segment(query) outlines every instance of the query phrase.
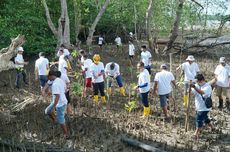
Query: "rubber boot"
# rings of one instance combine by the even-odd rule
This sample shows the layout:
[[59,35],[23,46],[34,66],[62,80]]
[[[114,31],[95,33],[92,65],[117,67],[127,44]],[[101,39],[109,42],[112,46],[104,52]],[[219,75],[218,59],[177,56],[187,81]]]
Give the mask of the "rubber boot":
[[112,88],[110,87],[109,86],[108,90],[107,90],[109,95],[112,95]]
[[125,91],[124,87],[120,87],[120,92],[123,96],[127,96],[125,95]]
[[188,96],[186,95],[184,95],[184,102],[183,104],[186,108],[187,106],[188,100]]
[[144,107],[143,116],[141,117],[148,117],[150,113],[150,107]]
[[105,96],[101,96],[101,100],[103,104],[104,103],[106,102]]
[[219,99],[219,103],[218,108],[221,109],[223,108],[223,99]]
[[94,95],[94,97],[93,101],[96,103],[98,103],[98,95]]

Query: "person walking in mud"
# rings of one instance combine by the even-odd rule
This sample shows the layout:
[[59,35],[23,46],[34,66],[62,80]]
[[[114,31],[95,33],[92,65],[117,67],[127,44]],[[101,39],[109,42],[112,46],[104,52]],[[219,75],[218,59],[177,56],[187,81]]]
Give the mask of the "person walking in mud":
[[196,129],[194,135],[196,140],[198,140],[203,126],[203,123],[207,124],[212,130],[213,132],[214,128],[213,125],[211,123],[210,119],[208,118],[208,114],[211,109],[212,108],[207,108],[207,107],[205,103],[205,99],[211,96],[212,92],[212,89],[209,83],[206,83],[205,80],[204,76],[201,74],[197,74],[196,79],[197,79],[197,83],[195,84],[190,84],[192,89],[192,93],[195,95],[195,99],[196,117]]
[[135,53],[135,47],[133,43],[131,42],[133,41],[129,41],[129,55],[130,63],[133,67],[133,60]]
[[144,64],[144,68],[148,70],[148,71],[151,76],[151,71],[152,59],[152,55],[151,54],[147,49],[146,45],[142,45],[141,48],[141,52],[142,50],[141,55],[141,60]]
[[[64,134],[64,138],[68,138],[68,134],[67,127],[65,121],[65,112],[67,104],[67,100],[65,94],[65,85],[64,81],[57,77],[57,71],[55,71],[51,70],[50,72],[49,70],[48,79],[51,81],[53,81],[52,84],[51,88],[52,92],[52,101],[50,105],[45,109],[45,114],[49,115],[53,123],[57,122],[56,121],[60,124]],[[55,110],[56,112],[56,118],[55,115]]]
[[104,37],[103,39],[102,35],[99,35],[98,40],[98,44],[101,50],[102,50],[102,48],[104,41]]
[[133,89],[138,89],[140,93],[142,103],[144,107],[143,116],[141,117],[148,117],[150,113],[150,108],[148,100],[148,96],[150,89],[150,76],[148,71],[144,68],[144,64],[143,62],[139,62],[137,65],[137,68],[140,73],[138,79],[138,85]]
[[86,54],[84,54],[83,58],[84,56],[84,59],[82,69],[83,75],[84,73],[85,82],[85,86],[83,90],[83,97],[86,97],[87,93],[87,92],[92,91],[92,74],[90,68],[90,67],[93,63],[91,59],[87,57],[89,56]]
[[48,80],[48,76],[47,78],[49,67],[49,62],[47,58],[45,58],[45,56],[43,52],[40,52],[39,55],[39,60],[38,58],[35,62],[35,80],[37,81],[39,79],[41,91],[42,91],[43,88]]
[[219,60],[219,64],[216,68],[214,72],[215,76],[215,85],[216,95],[218,96],[219,102],[218,108],[221,110],[223,107],[223,96],[225,96],[225,105],[228,110],[230,109],[230,103],[229,99],[230,95],[229,91],[230,83],[230,66],[226,63],[226,59],[225,57],[221,57]]
[[15,87],[19,89],[20,87],[20,82],[22,77],[24,82],[27,86],[28,84],[28,83],[26,79],[26,74],[24,69],[24,65],[28,65],[29,63],[30,62],[25,62],[23,57],[23,53],[24,51],[23,47],[18,47],[17,50],[17,54],[14,60],[15,60],[16,72],[16,76]]
[[98,103],[98,94],[100,90],[101,100],[104,104],[106,102],[104,88],[104,64],[101,62],[100,61],[101,59],[99,54],[95,54],[93,57],[93,63],[90,67],[90,68],[92,75],[92,80],[94,96],[94,99],[93,99],[95,103]]
[[178,67],[176,68],[176,72],[177,71],[181,70],[183,75],[184,75],[184,106],[187,106],[188,95],[188,91],[190,79],[194,84],[195,82],[195,77],[200,71],[198,65],[195,61],[195,60],[194,56],[190,55],[186,58],[186,62],[185,62]]
[[163,64],[160,66],[161,72],[156,73],[154,80],[154,89],[153,91],[156,96],[158,93],[160,100],[160,105],[166,118],[168,118],[168,110],[169,102],[172,101],[172,97],[171,92],[172,92],[172,88],[171,84],[173,84],[175,88],[176,86],[176,84],[175,79],[172,73],[168,71],[167,72],[168,66],[165,64]]
[[111,63],[107,63],[105,69],[105,75],[107,79],[108,90],[107,90],[109,95],[113,94],[112,93],[112,89],[111,87],[112,83],[112,79],[115,79],[116,80],[119,87],[120,87],[120,91],[121,95],[125,96],[125,90],[123,86],[122,80],[122,76],[120,74],[120,68],[118,64],[114,62],[109,62]]
[[118,53],[120,50],[121,48],[122,50],[122,44],[120,36],[117,35],[114,41],[115,41],[117,47]]

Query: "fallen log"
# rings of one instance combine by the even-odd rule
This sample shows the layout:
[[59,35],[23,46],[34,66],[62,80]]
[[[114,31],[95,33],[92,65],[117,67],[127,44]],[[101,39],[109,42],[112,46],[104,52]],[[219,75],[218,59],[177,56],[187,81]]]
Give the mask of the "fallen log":
[[157,152],[164,152],[164,151],[151,145],[148,145],[139,141],[129,138],[123,136],[121,139],[121,141],[128,144],[142,149],[146,151]]

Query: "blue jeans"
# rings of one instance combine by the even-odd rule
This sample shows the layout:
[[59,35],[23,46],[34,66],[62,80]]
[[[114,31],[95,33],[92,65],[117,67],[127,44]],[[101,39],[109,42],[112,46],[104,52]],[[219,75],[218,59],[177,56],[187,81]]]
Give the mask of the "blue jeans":
[[168,103],[167,102],[170,95],[171,94],[166,94],[164,95],[159,95],[160,101],[160,105],[162,108],[166,106],[167,106]]
[[[56,107],[56,114],[57,112],[56,116],[57,122],[60,124],[65,124],[65,113],[66,105],[64,105],[60,107]],[[54,104],[55,103],[51,103],[45,110],[45,114],[46,114],[50,115],[51,113],[52,108],[53,110]]]
[[43,88],[48,80],[48,77],[45,75],[39,75],[40,86]]
[[203,126],[203,122],[207,124],[211,123],[210,122],[210,119],[208,117],[208,112],[210,111],[197,111],[196,116],[196,128],[201,128]]
[[28,84],[26,80],[26,74],[24,70],[23,69],[19,69],[19,71],[17,68],[16,78],[15,85],[18,89],[20,86],[20,82],[22,77],[24,82],[26,84]]
[[149,91],[145,93],[141,93],[140,95],[142,103],[144,106],[145,107],[149,107],[148,99],[148,95]]
[[[117,83],[119,87],[123,87],[122,80],[121,74],[120,76],[119,74],[116,78]],[[112,83],[112,82],[111,78],[108,83],[109,83],[108,86],[111,87]]]

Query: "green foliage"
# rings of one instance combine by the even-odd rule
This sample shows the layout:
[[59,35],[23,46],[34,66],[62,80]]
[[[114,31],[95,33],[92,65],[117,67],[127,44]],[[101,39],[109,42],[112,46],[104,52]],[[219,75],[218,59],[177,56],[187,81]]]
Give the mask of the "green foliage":
[[137,108],[136,103],[136,101],[131,101],[126,104],[125,105],[125,109],[129,112],[130,112],[134,109]]
[[78,56],[78,52],[80,51],[74,50],[71,52],[71,56],[74,58],[76,58]]
[[73,93],[77,96],[81,96],[82,95],[82,91],[83,89],[81,85],[82,84],[80,84],[76,82],[73,84]]

